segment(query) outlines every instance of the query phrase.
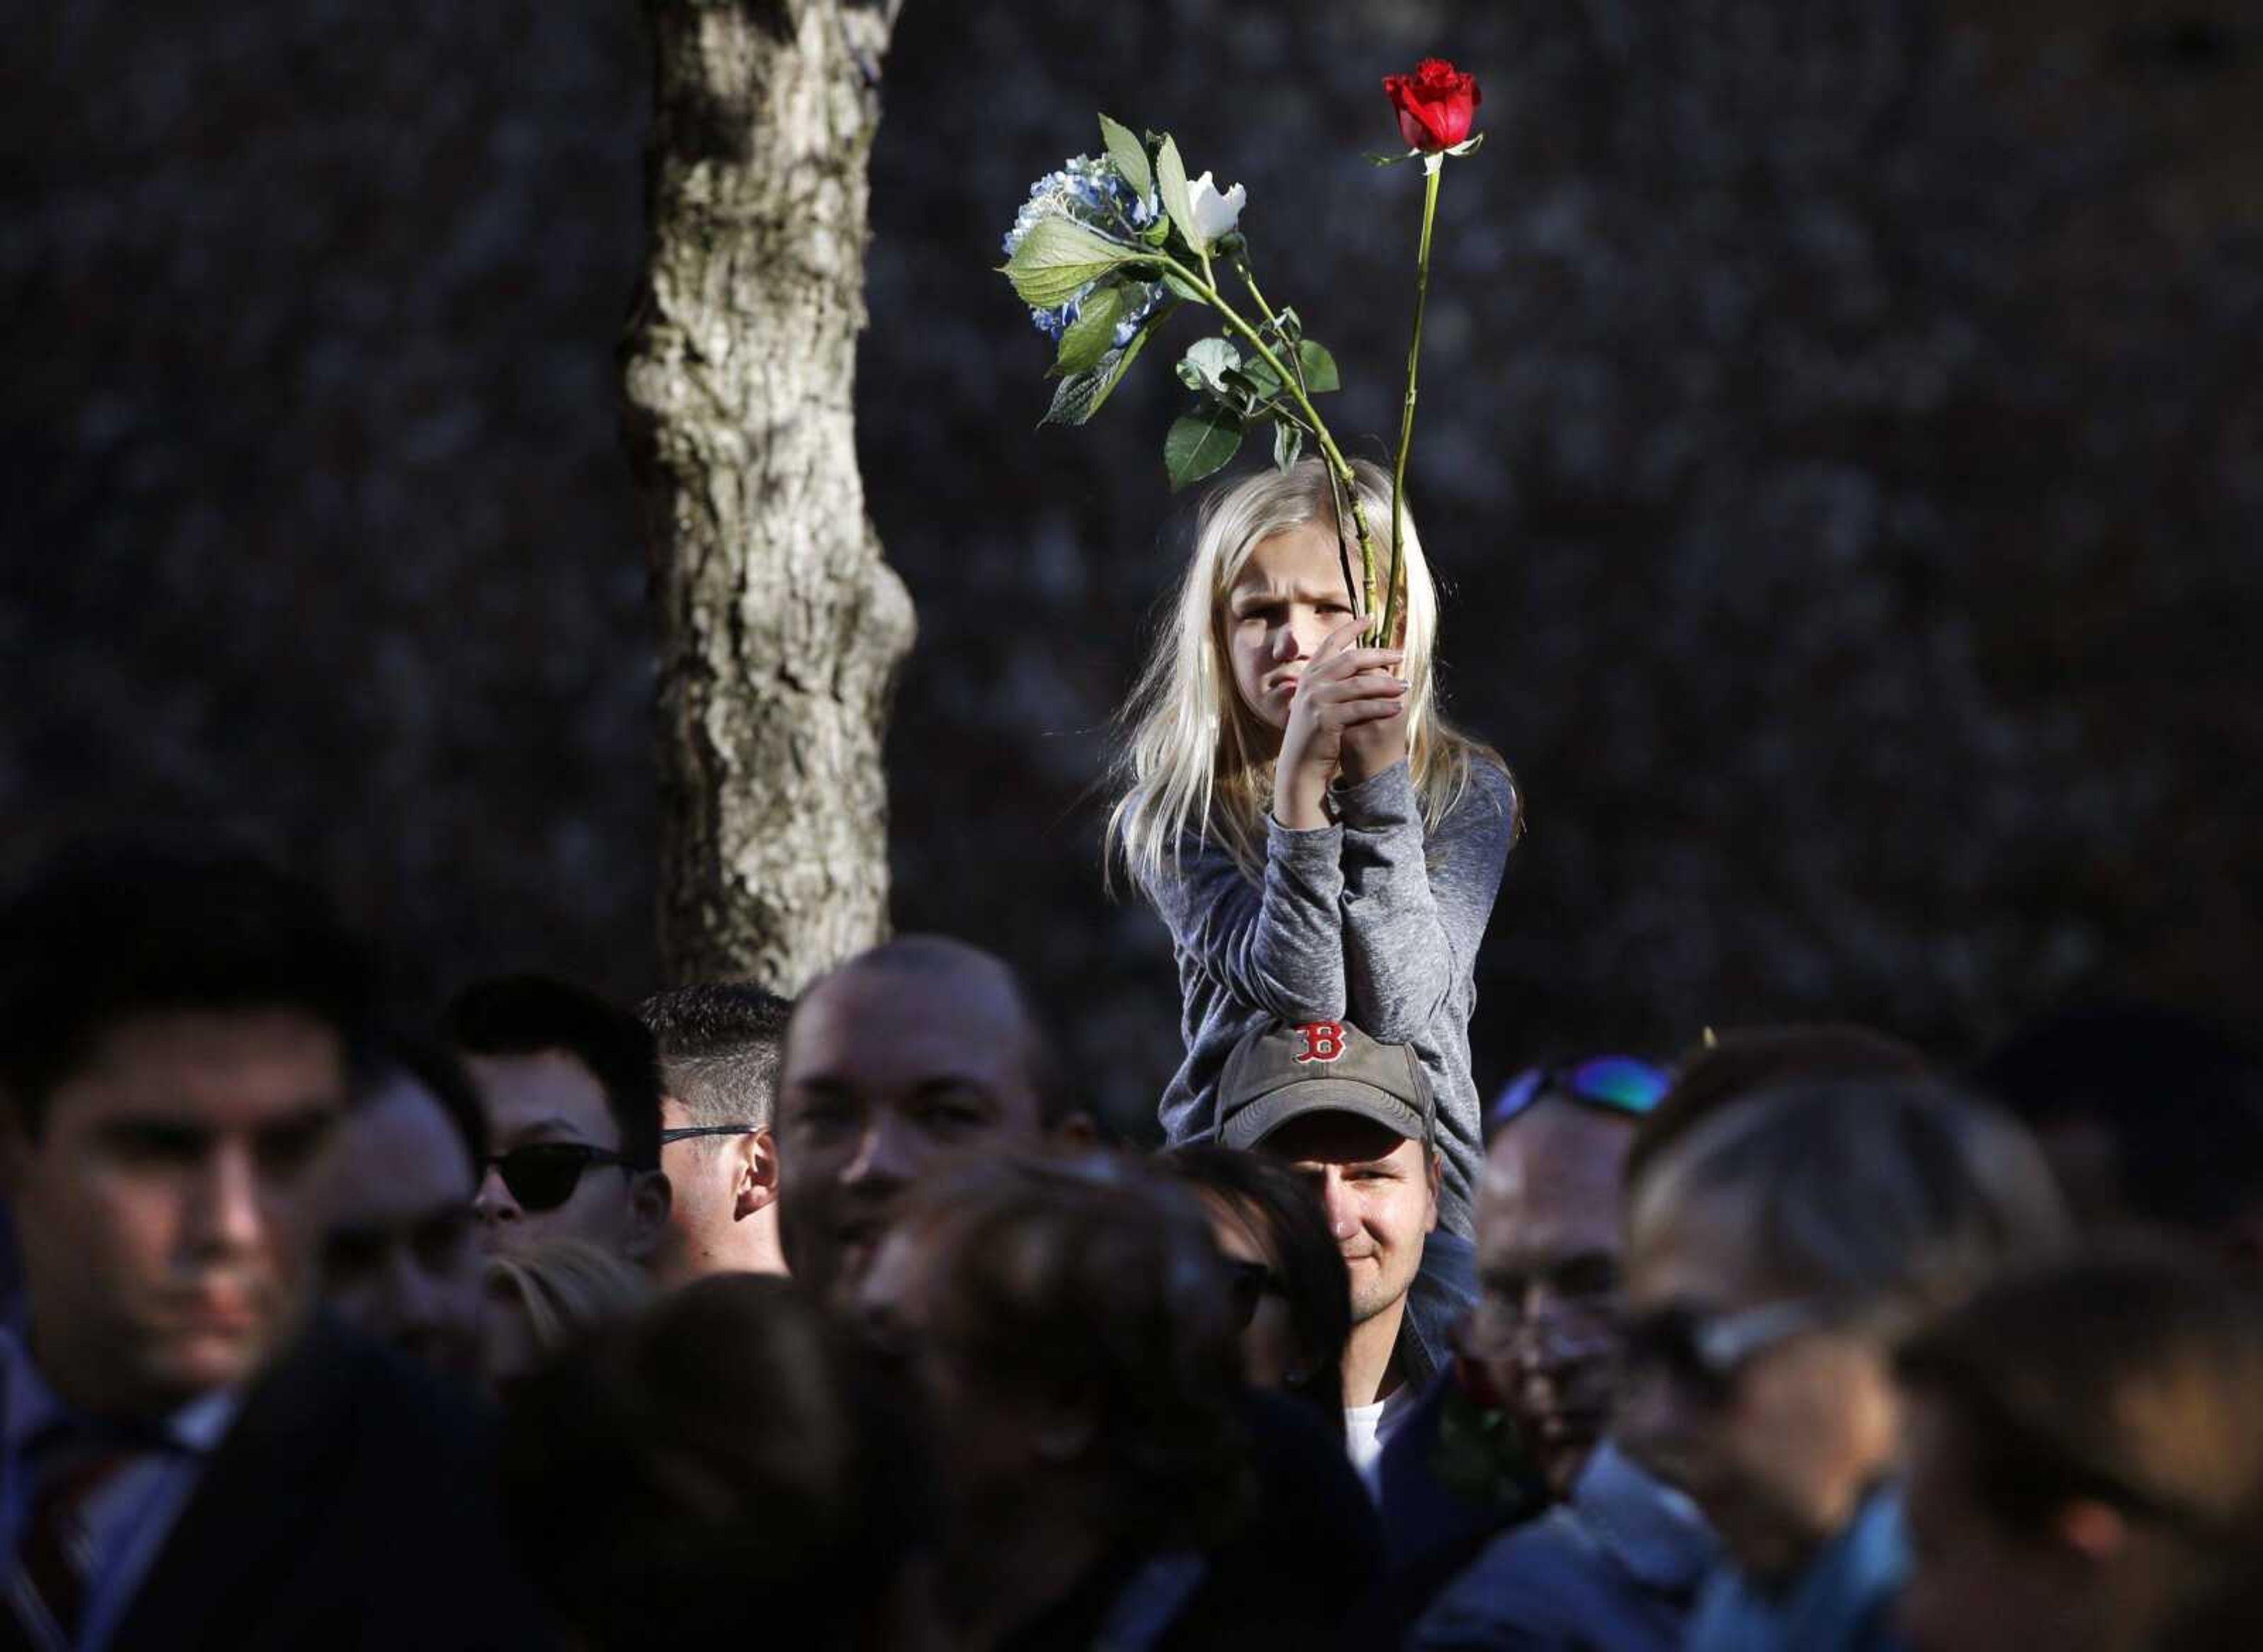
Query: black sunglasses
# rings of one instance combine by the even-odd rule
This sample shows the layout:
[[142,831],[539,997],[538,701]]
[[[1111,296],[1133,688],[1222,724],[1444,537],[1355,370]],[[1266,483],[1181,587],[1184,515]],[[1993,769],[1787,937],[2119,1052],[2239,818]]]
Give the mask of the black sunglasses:
[[515,1202],[524,1211],[537,1213],[555,1209],[572,1197],[585,1170],[592,1164],[618,1165],[634,1173],[631,1161],[620,1153],[581,1142],[560,1141],[528,1144],[488,1158]]
[[764,1127],[733,1124],[674,1127],[661,1130],[658,1141],[662,1145],[687,1139],[727,1135],[741,1135],[759,1134]]

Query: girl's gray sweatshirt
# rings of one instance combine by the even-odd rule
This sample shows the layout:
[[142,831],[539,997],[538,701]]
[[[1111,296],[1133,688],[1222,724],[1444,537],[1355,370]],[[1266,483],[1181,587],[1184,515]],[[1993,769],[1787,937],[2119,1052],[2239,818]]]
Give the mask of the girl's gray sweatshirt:
[[1329,828],[1296,832],[1269,820],[1264,884],[1254,886],[1226,851],[1212,845],[1190,846],[1177,871],[1148,891],[1174,938],[1182,994],[1182,1031],[1187,1055],[1160,1102],[1160,1121],[1172,1144],[1205,1141],[1214,1133],[1216,1086],[1226,1056],[1244,1034],[1258,1025],[1344,1020],[1378,1042],[1411,1045],[1435,1093],[1442,1163],[1441,1226],[1466,1236],[1483,1149],[1479,1093],[1471,1069],[1468,1029],[1475,1004],[1474,964],[1504,870],[1516,812],[1512,780],[1493,763],[1473,758],[1467,788],[1435,831],[1425,836],[1418,797],[1405,761],[1333,794],[1339,821]]

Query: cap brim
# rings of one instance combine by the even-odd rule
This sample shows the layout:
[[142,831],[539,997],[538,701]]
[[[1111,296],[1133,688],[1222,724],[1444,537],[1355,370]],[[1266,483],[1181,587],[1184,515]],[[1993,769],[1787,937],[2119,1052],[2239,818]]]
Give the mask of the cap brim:
[[1370,1120],[1408,1140],[1424,1141],[1428,1132],[1418,1110],[1372,1085],[1342,1080],[1313,1079],[1286,1085],[1255,1099],[1230,1115],[1219,1131],[1219,1138],[1226,1147],[1244,1150],[1254,1148],[1287,1123],[1311,1113],[1328,1112],[1348,1113]]

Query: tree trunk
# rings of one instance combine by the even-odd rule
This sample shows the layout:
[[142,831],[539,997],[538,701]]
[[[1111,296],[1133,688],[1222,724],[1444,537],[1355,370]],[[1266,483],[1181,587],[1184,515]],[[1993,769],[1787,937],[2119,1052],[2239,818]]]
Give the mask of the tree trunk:
[[627,435],[638,474],[660,624],[661,937],[663,966],[672,981],[746,976],[784,993],[886,933],[888,876],[882,739],[891,689],[915,630],[910,604],[868,520],[855,449],[852,389],[857,338],[864,325],[869,156],[878,118],[878,75],[897,8],[833,0],[649,0],[657,61],[649,257],[624,345]]

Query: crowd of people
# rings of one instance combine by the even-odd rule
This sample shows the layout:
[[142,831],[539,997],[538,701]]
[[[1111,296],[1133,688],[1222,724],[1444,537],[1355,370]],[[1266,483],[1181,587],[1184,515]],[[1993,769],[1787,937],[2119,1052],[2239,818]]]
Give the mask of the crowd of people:
[[1474,962],[1520,815],[1506,765],[1437,720],[1428,679],[1435,605],[1410,525],[1409,630],[1386,648],[1360,638],[1330,478],[1308,466],[1223,489],[1206,511],[1181,606],[1137,699],[1110,840],[1178,946],[1187,1056],[1159,1104],[1160,1151],[1109,1141],[1015,968],[957,939],[904,936],[845,960],[786,999],[741,981],[677,985],[632,1008],[541,974],[469,982],[429,1029],[388,1020],[370,956],[314,888],[230,850],[90,842],[42,866],[0,908],[0,1174],[17,1254],[0,1347],[0,1648],[590,1648],[750,1645],[948,1651],[1268,1648],[2173,1652],[2262,1645],[2263,1447],[2263,1075],[2233,1037],[2169,1011],[2102,1003],[2052,1016],[1964,1074],[1859,1025],[1729,1027],[1667,1059],[1595,1053],[1481,1087],[1469,1055]]

